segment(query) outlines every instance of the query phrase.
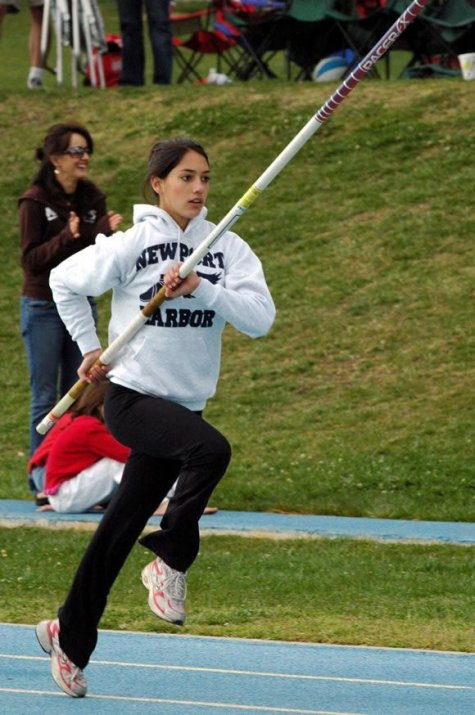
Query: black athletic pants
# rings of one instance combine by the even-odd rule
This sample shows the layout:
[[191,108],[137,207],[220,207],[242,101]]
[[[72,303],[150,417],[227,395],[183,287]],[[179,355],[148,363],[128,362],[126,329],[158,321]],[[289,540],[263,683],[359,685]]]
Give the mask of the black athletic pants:
[[130,447],[132,451],[125,467],[120,485],[109,505],[81,561],[65,603],[59,610],[61,648],[80,669],[86,666],[97,642],[97,627],[106,605],[109,592],[136,540],[174,482],[178,479],[176,491],[161,521],[160,529],[143,537],[139,542],[162,558],[171,568],[185,572],[197,557],[199,546],[199,520],[214,488],[224,474],[232,453],[227,440],[198,414],[170,401],[148,396],[111,383],[108,388],[105,401],[106,424],[117,440]]

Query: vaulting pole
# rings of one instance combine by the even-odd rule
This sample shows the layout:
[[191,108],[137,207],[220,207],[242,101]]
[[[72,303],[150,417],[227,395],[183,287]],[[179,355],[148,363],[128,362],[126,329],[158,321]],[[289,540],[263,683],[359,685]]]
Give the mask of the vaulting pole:
[[[326,102],[299,132],[216,226],[213,230],[183,263],[178,272],[183,279],[196,267],[211,247],[224,233],[230,229],[306,143],[321,127],[350,93],[355,86],[365,77],[375,64],[390,48],[398,38],[428,4],[430,0],[414,0],[348,76],[342,82]],[[121,349],[137,332],[165,300],[165,288],[163,287],[137,315],[120,335],[110,344],[96,361],[95,365],[109,365]],[[88,385],[86,381],[78,380],[47,416],[39,423],[36,429],[41,434],[45,434],[76,400]]]

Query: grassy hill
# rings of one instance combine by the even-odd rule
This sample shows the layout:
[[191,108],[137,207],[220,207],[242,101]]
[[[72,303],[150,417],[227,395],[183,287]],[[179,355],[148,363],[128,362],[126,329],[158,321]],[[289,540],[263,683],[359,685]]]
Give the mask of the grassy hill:
[[[235,227],[262,259],[279,314],[270,337],[254,342],[228,328],[225,337],[222,376],[216,398],[208,404],[207,417],[230,437],[235,457],[215,499],[222,508],[284,511],[419,519],[472,520],[475,515],[475,491],[473,429],[473,158],[475,131],[472,84],[456,79],[361,83]],[[50,124],[71,117],[88,125],[97,143],[90,175],[107,192],[109,205],[123,214],[130,225],[132,204],[140,201],[148,149],[156,138],[191,134],[208,148],[214,173],[208,213],[215,222],[221,218],[330,95],[334,86],[275,82],[214,86],[177,86],[131,90],[62,90],[51,87],[44,93],[1,92],[0,115],[4,147],[0,180],[0,224],[3,276],[1,285],[2,397],[0,469],[0,497],[27,497],[24,477],[27,447],[28,377],[18,325],[20,281],[16,200],[34,174],[33,152]],[[101,327],[105,334],[108,312],[108,296],[101,301]]]

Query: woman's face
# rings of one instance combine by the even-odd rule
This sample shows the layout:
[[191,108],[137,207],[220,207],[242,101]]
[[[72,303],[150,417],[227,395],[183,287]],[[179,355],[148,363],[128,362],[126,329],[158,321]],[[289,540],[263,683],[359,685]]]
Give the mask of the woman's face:
[[159,207],[169,213],[183,231],[191,219],[198,215],[205,204],[209,190],[210,172],[208,163],[204,157],[193,150],[189,150],[183,157],[177,166],[163,179],[153,176],[151,180],[151,185],[155,193],[159,195]]
[[51,157],[54,167],[59,173],[55,174],[58,181],[67,189],[75,186],[79,180],[85,178],[88,172],[90,157],[88,144],[85,138],[80,134],[72,132],[68,147],[62,154],[56,154]]

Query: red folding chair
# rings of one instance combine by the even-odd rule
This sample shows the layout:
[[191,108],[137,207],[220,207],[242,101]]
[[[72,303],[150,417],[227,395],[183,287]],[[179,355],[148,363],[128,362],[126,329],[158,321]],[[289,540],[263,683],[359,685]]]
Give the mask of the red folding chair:
[[180,70],[177,79],[178,83],[189,81],[205,82],[204,78],[199,71],[199,66],[205,56],[214,56],[217,70],[230,76],[236,76],[236,67],[239,60],[238,43],[240,32],[226,18],[222,10],[217,3],[211,2],[209,7],[197,12],[171,15],[171,26],[173,38],[174,58]]
[[200,81],[201,77],[196,68],[197,62],[193,56],[193,52],[188,45],[197,34],[205,30],[208,20],[208,11],[207,9],[189,13],[173,14],[170,15],[170,20],[172,35],[173,56],[175,64],[179,67],[179,73],[177,78],[177,82],[183,82],[186,80],[195,81]]

